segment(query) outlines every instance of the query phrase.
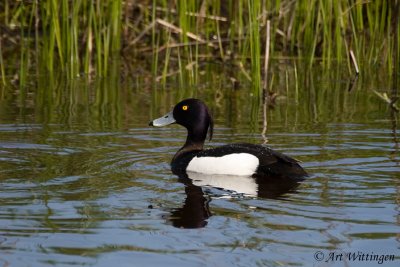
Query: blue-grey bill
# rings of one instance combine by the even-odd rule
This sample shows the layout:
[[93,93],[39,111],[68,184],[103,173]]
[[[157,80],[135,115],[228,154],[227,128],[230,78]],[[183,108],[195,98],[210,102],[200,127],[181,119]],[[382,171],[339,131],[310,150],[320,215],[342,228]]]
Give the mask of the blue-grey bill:
[[161,117],[152,121],[151,124],[153,126],[160,127],[165,126],[170,124],[175,123],[175,120],[173,116],[173,112],[172,111]]

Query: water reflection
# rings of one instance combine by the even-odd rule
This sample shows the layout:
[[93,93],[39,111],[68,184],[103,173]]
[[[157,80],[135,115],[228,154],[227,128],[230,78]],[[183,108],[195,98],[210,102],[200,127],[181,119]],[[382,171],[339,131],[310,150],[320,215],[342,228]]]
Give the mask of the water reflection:
[[[277,199],[282,197],[287,193],[295,191],[301,181],[288,177],[256,177],[244,176],[222,175],[214,175],[189,172],[183,174],[179,174],[179,181],[185,185],[185,191],[186,197],[182,207],[173,209],[167,219],[174,227],[183,228],[199,228],[207,226],[207,219],[212,216],[209,205],[212,198],[217,197],[227,197],[254,198],[261,197],[259,198]],[[213,192],[210,188],[223,191],[223,194]]]
[[[328,81],[321,75],[315,75],[314,87],[299,73],[298,91],[290,78],[288,87],[282,86],[283,76],[274,80],[274,88],[287,98],[268,111],[268,137],[271,145],[277,150],[302,160],[304,167],[314,175],[303,182],[287,180],[266,181],[245,177],[239,186],[227,183],[231,177],[202,177],[193,173],[179,179],[171,174],[168,163],[180,145],[186,132],[177,127],[153,130],[146,127],[147,120],[165,112],[178,100],[189,96],[190,92],[182,90],[148,90],[141,86],[135,91],[133,84],[119,85],[104,78],[105,86],[78,80],[69,84],[40,81],[23,96],[7,93],[0,101],[0,229],[1,263],[13,266],[69,266],[84,265],[107,266],[124,260],[146,266],[210,266],[223,262],[230,266],[316,265],[313,256],[316,251],[381,252],[399,255],[399,180],[400,165],[398,129],[399,114],[393,110],[389,115],[387,104],[369,90],[388,86],[364,76],[348,94],[346,85],[334,77]],[[211,146],[240,142],[260,143],[261,110],[250,106],[250,98],[245,90],[229,91],[210,84],[211,94],[202,88],[194,95],[210,104],[218,129]],[[215,101],[214,90],[219,90],[221,96]],[[189,230],[178,228],[198,228]]]
[[183,228],[199,228],[207,226],[207,219],[212,215],[209,208],[209,204],[210,200],[206,197],[201,187],[193,185],[188,182],[185,187],[185,191],[186,197],[182,207],[172,210],[169,217],[167,219],[174,227]]

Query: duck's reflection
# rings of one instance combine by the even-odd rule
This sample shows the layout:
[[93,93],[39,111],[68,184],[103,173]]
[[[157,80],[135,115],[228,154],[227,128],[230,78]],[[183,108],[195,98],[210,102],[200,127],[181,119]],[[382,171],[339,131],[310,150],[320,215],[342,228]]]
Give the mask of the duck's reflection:
[[168,219],[174,227],[183,228],[199,228],[207,226],[207,220],[211,215],[208,204],[210,200],[206,198],[201,187],[186,183],[185,188],[186,198],[184,203],[182,207],[173,210],[170,215]]
[[273,199],[280,198],[284,194],[295,191],[299,184],[300,180],[296,180],[289,177],[253,177],[241,176],[219,175],[208,175],[189,172],[184,174],[179,174],[179,181],[185,185],[186,198],[182,207],[173,210],[168,217],[168,220],[173,226],[181,228],[199,228],[207,226],[207,220],[212,214],[209,208],[210,198],[214,197],[211,192],[204,195],[203,188],[216,188],[224,191],[228,194],[233,196],[254,197],[268,198]]

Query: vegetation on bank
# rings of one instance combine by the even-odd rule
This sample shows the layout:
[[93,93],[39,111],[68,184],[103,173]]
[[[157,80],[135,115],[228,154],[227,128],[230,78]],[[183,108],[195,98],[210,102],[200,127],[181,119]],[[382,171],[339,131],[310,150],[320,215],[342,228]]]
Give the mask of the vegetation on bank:
[[356,63],[362,71],[367,68],[385,68],[390,75],[398,76],[400,26],[399,28],[400,0],[369,1],[361,0],[330,0],[218,1],[211,0],[195,1],[95,0],[91,1],[77,0],[35,0],[17,1],[6,0],[0,2],[0,64],[1,84],[14,79],[22,85],[29,75],[53,75],[60,72],[71,78],[82,75],[106,77],[115,64],[126,78],[133,74],[151,77],[153,81],[165,83],[170,78],[182,83],[196,84],[200,73],[207,70],[208,63],[225,65],[234,70],[230,75],[233,82],[243,80],[252,81],[255,94],[260,95],[265,64],[272,59],[287,60],[300,58],[306,68],[312,68],[317,64],[328,70],[333,66],[346,64],[351,74]]

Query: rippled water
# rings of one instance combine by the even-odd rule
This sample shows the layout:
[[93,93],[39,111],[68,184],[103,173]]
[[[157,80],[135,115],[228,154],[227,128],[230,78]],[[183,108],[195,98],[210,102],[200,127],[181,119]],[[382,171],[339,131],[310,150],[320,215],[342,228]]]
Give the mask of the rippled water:
[[[151,116],[146,108],[135,121],[125,120],[117,126],[98,127],[88,120],[80,121],[80,117],[65,124],[64,117],[45,123],[33,116],[24,117],[4,112],[0,130],[0,266],[259,266],[279,266],[298,265],[311,266],[376,265],[377,261],[328,260],[330,253],[347,253],[394,254],[396,259],[384,262],[382,266],[399,266],[399,231],[400,165],[399,146],[395,128],[396,118],[391,118],[386,106],[374,99],[370,109],[358,100],[352,110],[327,111],[316,118],[314,111],[300,112],[304,106],[313,107],[309,102],[297,105],[295,112],[289,108],[294,104],[289,100],[271,110],[268,132],[269,145],[300,160],[311,176],[299,184],[260,186],[252,180],[237,180],[231,188],[216,177],[191,176],[198,182],[191,184],[181,180],[170,172],[169,161],[185,138],[185,131],[177,126],[157,129],[147,127],[147,120],[162,114],[168,107],[155,110]],[[234,107],[227,101],[218,107],[211,103],[216,119],[215,136],[210,146],[234,142],[262,143],[261,133],[250,126],[250,107],[240,102]]]

